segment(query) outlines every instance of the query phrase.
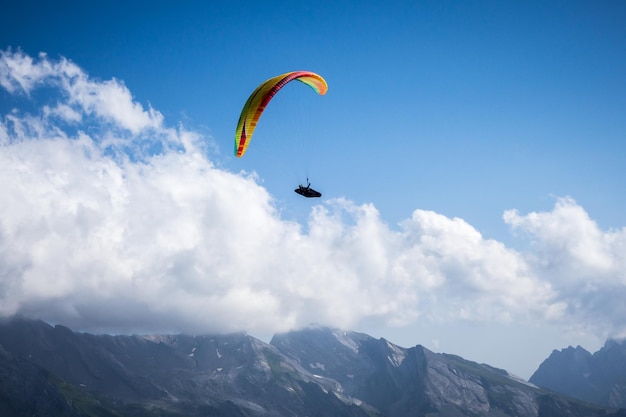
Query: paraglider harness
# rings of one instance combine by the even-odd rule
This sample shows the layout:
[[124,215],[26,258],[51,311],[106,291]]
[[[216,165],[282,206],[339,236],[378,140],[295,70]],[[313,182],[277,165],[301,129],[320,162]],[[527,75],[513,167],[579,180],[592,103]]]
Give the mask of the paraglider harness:
[[300,184],[297,189],[293,190],[297,193],[303,196],[308,198],[321,197],[321,193],[311,188],[310,185],[308,178],[307,179],[307,186],[305,187]]

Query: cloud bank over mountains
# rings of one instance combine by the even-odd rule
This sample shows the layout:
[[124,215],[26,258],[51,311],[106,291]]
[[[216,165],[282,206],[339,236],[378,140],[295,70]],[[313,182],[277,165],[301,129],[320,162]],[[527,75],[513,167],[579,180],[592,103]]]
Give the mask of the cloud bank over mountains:
[[282,218],[271,196],[253,174],[220,169],[212,152],[211,139],[180,125],[172,127],[158,110],[137,102],[121,80],[95,80],[69,59],[52,60],[44,54],[34,58],[19,51],[0,51],[0,96],[9,103],[0,120],[0,316],[20,314],[59,322],[81,330],[119,332],[198,332],[221,331],[281,332],[315,322],[349,329],[369,320],[390,325],[405,325],[421,320],[444,322],[464,320],[511,323],[544,321],[606,336],[626,336],[626,228],[604,231],[571,196],[558,197],[551,211],[524,214],[512,209],[502,215],[516,237],[529,244],[515,250],[498,241],[487,239],[466,221],[419,209],[395,228],[386,224],[374,204],[358,205],[345,198],[326,199],[311,208],[307,226]]

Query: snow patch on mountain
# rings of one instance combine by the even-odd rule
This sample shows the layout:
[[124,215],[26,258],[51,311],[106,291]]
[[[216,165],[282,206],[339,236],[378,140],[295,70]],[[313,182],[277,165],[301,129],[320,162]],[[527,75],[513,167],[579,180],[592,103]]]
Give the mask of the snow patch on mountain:
[[388,347],[390,351],[390,355],[388,355],[388,359],[391,364],[396,367],[400,366],[404,360],[406,356],[406,349],[402,348],[391,343],[386,341]]
[[313,369],[320,369],[325,371],[325,365],[321,363],[318,362],[314,364],[312,363],[309,364],[309,367]]
[[351,337],[349,332],[344,331],[335,329],[332,333],[338,342],[352,350],[353,352],[358,353],[359,347],[359,343]]

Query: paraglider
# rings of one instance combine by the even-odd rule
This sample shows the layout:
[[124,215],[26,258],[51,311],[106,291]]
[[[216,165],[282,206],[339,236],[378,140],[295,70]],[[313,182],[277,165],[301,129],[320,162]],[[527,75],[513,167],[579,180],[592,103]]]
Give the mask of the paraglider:
[[[234,148],[234,153],[236,157],[242,157],[245,153],[249,145],[258,122],[266,107],[275,95],[288,83],[294,80],[297,80],[311,87],[317,94],[322,95],[326,94],[328,86],[324,78],[314,72],[306,71],[293,71],[269,79],[259,85],[251,94],[244,105],[239,118],[236,130]],[[294,191],[305,197],[320,197],[321,193],[311,189],[307,179],[307,187],[301,185]]]
[[293,190],[297,193],[303,196],[308,198],[321,197],[321,193],[315,190],[310,187],[310,183],[307,177],[307,186],[305,187],[300,184],[297,189]]

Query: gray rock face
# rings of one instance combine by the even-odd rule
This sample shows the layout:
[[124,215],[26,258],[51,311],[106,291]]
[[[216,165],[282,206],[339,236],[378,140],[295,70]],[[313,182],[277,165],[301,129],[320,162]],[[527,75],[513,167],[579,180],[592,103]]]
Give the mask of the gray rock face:
[[275,336],[270,343],[286,356],[304,368],[322,377],[336,381],[340,391],[344,394],[367,402],[387,417],[428,416],[494,416],[593,415],[597,410],[589,409],[577,410],[564,399],[561,414],[548,411],[561,400],[529,383],[510,375],[506,371],[464,360],[458,356],[434,353],[421,346],[406,349],[395,345],[383,339],[378,340],[363,334],[324,328],[313,328]]
[[581,347],[569,347],[560,351],[554,350],[548,359],[544,361],[530,379],[536,385],[599,405],[617,408],[626,408],[626,341],[619,342],[609,339],[603,347],[593,355]]
[[[13,365],[15,360],[23,361],[38,370],[54,375],[73,390],[72,396],[83,396],[88,407],[79,410],[89,416],[86,409],[101,404],[122,415],[151,415],[220,416],[288,416],[313,414],[355,417],[376,416],[366,405],[360,406],[353,402],[339,399],[330,381],[320,381],[285,358],[274,347],[244,334],[208,336],[167,335],[149,336],[115,336],[75,333],[62,326],[53,327],[39,321],[14,320],[0,325],[0,344],[6,354],[11,356],[7,363]],[[50,389],[63,399],[65,385],[52,383]]]
[[[430,416],[521,416],[598,416],[606,410],[581,405],[546,392],[501,370],[464,360],[458,356],[434,353],[421,346],[402,348],[382,339],[376,339],[364,334],[325,328],[312,328],[275,336],[269,345],[244,334],[189,336],[185,335],[113,336],[76,333],[62,326],[53,327],[41,321],[11,320],[0,324],[0,415],[119,416],[268,416],[272,417],[293,416],[397,417]],[[23,413],[8,412],[15,409],[27,410]]]

